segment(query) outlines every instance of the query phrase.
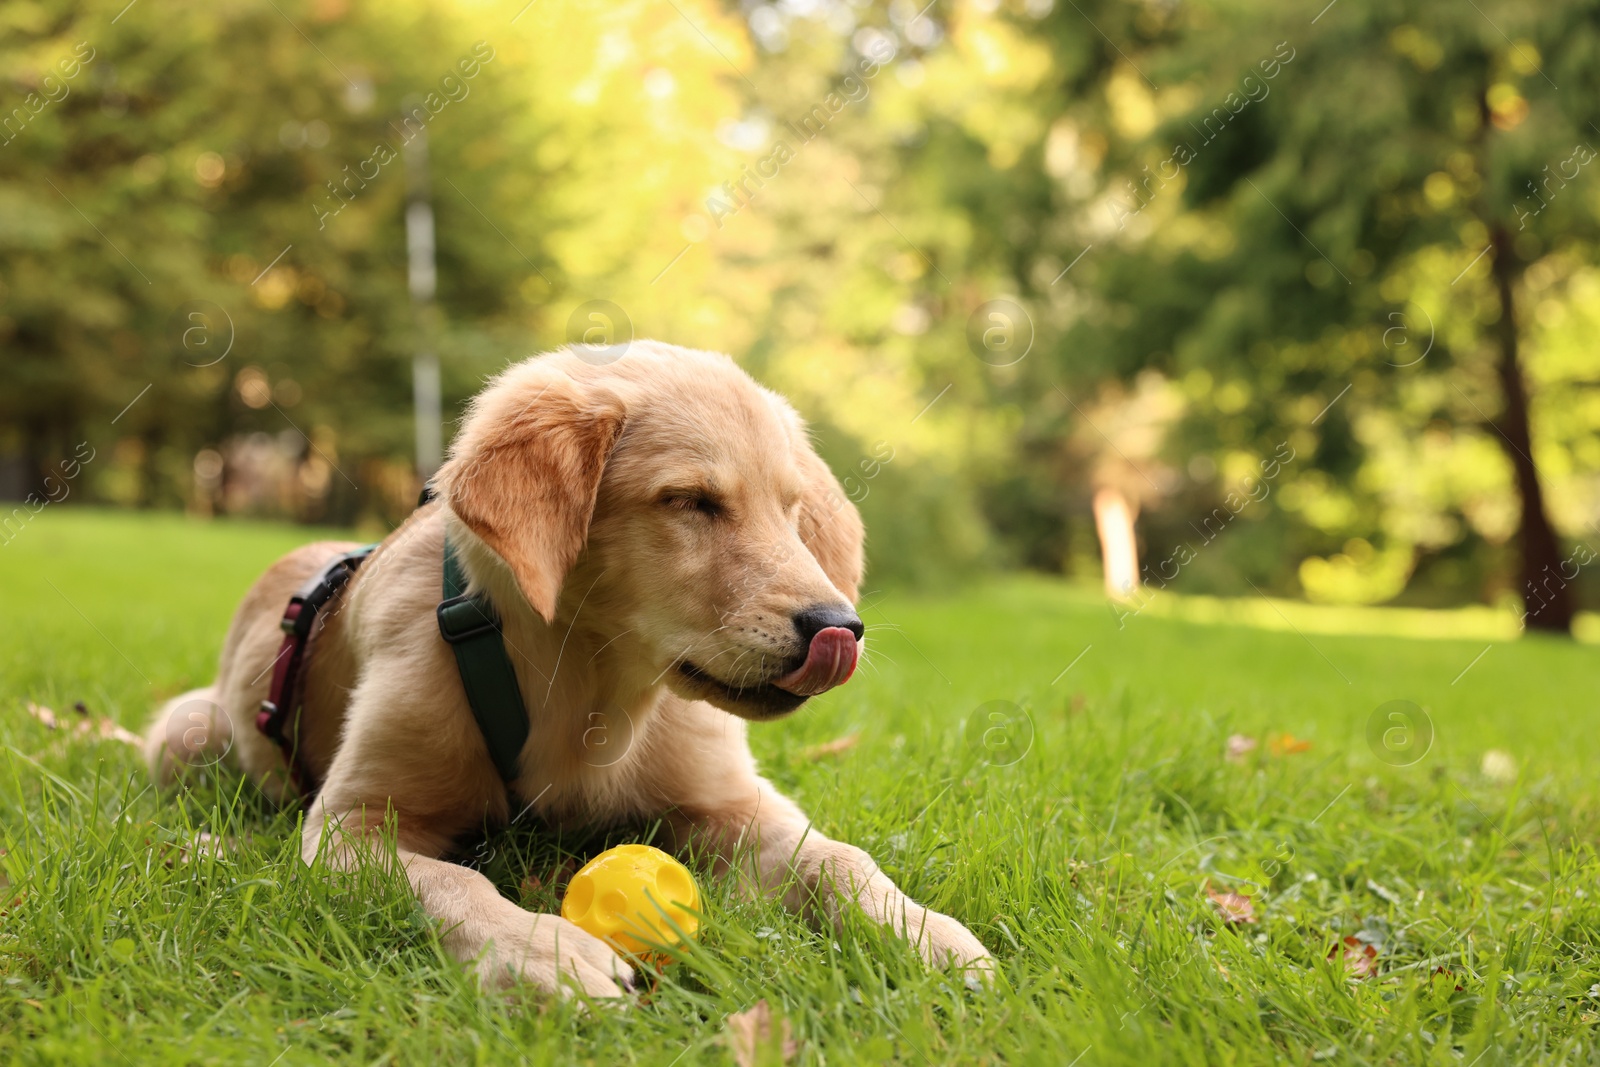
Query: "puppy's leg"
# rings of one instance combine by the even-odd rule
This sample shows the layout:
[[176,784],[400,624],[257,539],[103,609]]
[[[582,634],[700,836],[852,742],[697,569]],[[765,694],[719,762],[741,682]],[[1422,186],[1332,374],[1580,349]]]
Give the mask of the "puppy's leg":
[[[442,843],[409,833],[402,822],[396,855],[425,912],[441,924],[443,944],[455,960],[473,965],[483,986],[496,989],[523,979],[548,992],[569,996],[574,985],[590,997],[619,997],[635,983],[634,971],[611,947],[559,916],[527,912],[502,896],[482,873],[426,853],[440,851]],[[320,797],[307,813],[302,839],[302,860],[310,866],[320,857],[329,865],[344,871],[376,858],[369,850],[377,844],[372,828],[382,823],[382,815],[355,811],[328,813]]]
[[170,700],[160,707],[146,732],[144,750],[150,772],[158,788],[170,785],[185,766],[216,764],[231,750],[233,727],[226,714],[219,705],[216,686],[208,686],[187,692]]
[[731,805],[692,820],[689,827],[693,836],[714,844],[724,866],[739,862],[767,894],[782,893],[785,905],[798,911],[813,906],[837,928],[847,907],[858,906],[872,919],[913,943],[929,966],[940,967],[955,963],[971,977],[991,978],[996,961],[982,943],[958,920],[926,908],[901,891],[863,849],[831,839],[811,827],[802,810],[763,779],[757,778],[749,802]]

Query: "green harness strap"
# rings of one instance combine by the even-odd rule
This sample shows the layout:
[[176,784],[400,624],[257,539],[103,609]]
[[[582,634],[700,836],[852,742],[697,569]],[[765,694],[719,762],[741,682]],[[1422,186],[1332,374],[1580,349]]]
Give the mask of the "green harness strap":
[[467,596],[467,580],[453,546],[446,537],[444,552],[443,585],[444,600],[437,606],[437,619],[442,638],[452,646],[464,689],[495,766],[506,783],[513,783],[519,774],[518,759],[529,734],[527,714],[513,666],[506,652],[499,616],[486,595]]

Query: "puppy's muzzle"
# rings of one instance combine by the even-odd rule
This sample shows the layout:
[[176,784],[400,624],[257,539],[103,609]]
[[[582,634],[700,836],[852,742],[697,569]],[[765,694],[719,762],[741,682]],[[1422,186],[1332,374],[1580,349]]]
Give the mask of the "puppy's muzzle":
[[803,610],[794,616],[797,633],[808,642],[805,660],[793,670],[773,680],[772,685],[799,696],[814,696],[844,683],[852,676],[858,661],[860,640],[865,628],[855,612],[846,607],[822,606]]

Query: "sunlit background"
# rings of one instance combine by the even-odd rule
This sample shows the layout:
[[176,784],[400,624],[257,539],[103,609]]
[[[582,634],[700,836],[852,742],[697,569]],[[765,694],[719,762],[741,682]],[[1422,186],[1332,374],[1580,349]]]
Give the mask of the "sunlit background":
[[[1600,201],[1600,8],[1595,4],[1042,0],[751,4],[292,0],[13,2],[0,7],[0,526],[12,541],[42,508],[94,504],[385,530],[405,516],[466,398],[507,362],[573,341],[620,346],[636,336],[725,351],[799,407],[868,523],[873,582],[933,588],[1005,568],[1031,568],[1106,587],[1125,612],[1181,591],[1202,614],[1213,595],[1295,597],[1342,605],[1479,606],[1495,627],[1565,630],[1592,592],[1600,485],[1600,274],[1593,263]],[[438,368],[442,421],[427,415],[432,367]]]

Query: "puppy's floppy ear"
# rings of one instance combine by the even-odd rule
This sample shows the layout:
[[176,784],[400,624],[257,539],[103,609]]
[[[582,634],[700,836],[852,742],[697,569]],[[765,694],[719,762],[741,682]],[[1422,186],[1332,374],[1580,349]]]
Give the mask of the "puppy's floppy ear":
[[864,569],[863,549],[864,529],[858,511],[826,464],[807,447],[800,450],[799,463],[805,483],[800,510],[799,529],[800,537],[831,583],[853,603],[857,602]]
[[453,514],[507,563],[528,603],[547,621],[553,621],[563,580],[585,544],[604,467],[624,425],[622,401],[576,382],[557,368],[538,360],[515,366],[501,376],[473,401],[462,429],[434,483]]

